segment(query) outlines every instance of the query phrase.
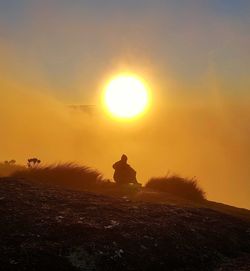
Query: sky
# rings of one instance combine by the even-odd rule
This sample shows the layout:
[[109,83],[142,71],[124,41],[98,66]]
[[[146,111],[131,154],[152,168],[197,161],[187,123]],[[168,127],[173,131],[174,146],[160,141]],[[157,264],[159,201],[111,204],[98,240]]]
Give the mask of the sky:
[[[0,26],[2,46],[13,56],[17,71],[22,70],[21,65],[30,66],[43,76],[54,90],[54,94],[60,99],[65,98],[78,101],[79,97],[78,80],[83,80],[91,90],[87,91],[86,97],[92,102],[91,92],[96,88],[97,77],[101,77],[109,69],[116,69],[119,64],[129,65],[132,69],[136,68],[153,69],[157,76],[165,77],[165,73],[174,80],[189,84],[194,88],[199,86],[200,80],[211,66],[219,73],[227,87],[232,91],[239,81],[248,81],[249,57],[249,21],[250,3],[246,0],[214,0],[196,1],[192,0],[174,1],[159,0],[153,1],[138,0],[134,1],[100,0],[82,1],[78,0],[70,1],[44,1],[15,0],[11,1],[0,1]],[[242,91],[249,86],[249,82],[242,87]]]
[[[128,153],[131,164],[136,167],[139,177],[144,182],[150,177],[165,174],[169,171],[187,176],[197,176],[211,199],[250,208],[249,196],[250,192],[250,145],[249,141],[250,131],[250,76],[250,2],[246,0],[151,0],[71,0],[14,0],[8,1],[0,0],[0,103],[3,140],[0,144],[0,160],[15,158],[23,163],[29,154],[35,155],[48,162],[71,160],[79,161],[100,169],[108,178],[112,178],[111,164],[124,152]],[[105,116],[100,105],[100,95],[107,78],[125,70],[133,72],[143,77],[150,86],[152,94],[152,111],[140,121],[128,124],[114,122]],[[68,105],[95,104],[97,112],[94,116],[77,112],[68,112]]]

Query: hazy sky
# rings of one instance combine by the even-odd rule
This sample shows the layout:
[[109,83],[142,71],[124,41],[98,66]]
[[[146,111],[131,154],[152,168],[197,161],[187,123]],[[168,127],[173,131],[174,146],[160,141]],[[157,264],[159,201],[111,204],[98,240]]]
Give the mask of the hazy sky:
[[[138,170],[138,179],[145,183],[150,176],[161,176],[169,171],[191,177],[196,175],[211,199],[250,208],[250,140],[250,0],[101,0],[0,0],[0,120],[1,126],[0,161],[14,159],[22,163],[31,156],[38,156],[42,161],[49,162],[75,160],[100,169],[108,178],[112,178],[112,164],[124,152],[128,154],[130,163]],[[105,81],[109,76],[124,70],[129,70],[142,76],[150,86],[153,99],[151,112],[140,121],[128,124],[112,122],[100,112],[93,116],[69,111],[66,104],[95,104],[99,111],[100,95]]]
[[[140,69],[149,71],[163,82],[168,77],[182,84],[187,84],[191,87],[199,87],[201,78],[212,68],[215,72],[219,74],[228,91],[242,91],[246,91],[249,87],[248,72],[250,68],[249,50],[250,46],[249,30],[250,20],[250,2],[246,0],[157,0],[153,1],[139,0],[78,0],[68,1],[64,0],[44,1],[15,0],[9,1],[0,0],[0,32],[1,44],[12,56],[17,73],[23,73],[31,68],[33,72],[46,79],[47,83],[53,88],[58,98],[66,98],[78,102],[80,95],[84,92],[90,103],[93,98],[90,92],[96,92],[101,77],[125,64],[132,70],[140,71]],[[244,82],[239,89],[239,81]]]

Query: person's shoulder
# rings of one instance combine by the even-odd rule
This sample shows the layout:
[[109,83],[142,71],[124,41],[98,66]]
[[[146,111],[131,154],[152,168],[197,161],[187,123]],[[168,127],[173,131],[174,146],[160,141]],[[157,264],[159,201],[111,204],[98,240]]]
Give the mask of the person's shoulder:
[[128,168],[132,171],[136,172],[135,169],[128,164]]
[[118,166],[119,165],[119,161],[118,161],[113,164],[113,168]]

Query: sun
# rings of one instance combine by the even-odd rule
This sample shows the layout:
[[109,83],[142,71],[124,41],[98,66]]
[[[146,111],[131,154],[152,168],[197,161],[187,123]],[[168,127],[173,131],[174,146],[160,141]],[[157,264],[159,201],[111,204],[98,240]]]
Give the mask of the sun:
[[112,116],[124,119],[130,119],[135,117],[145,112],[148,106],[149,102],[149,94],[146,85],[143,80],[138,77],[134,75],[119,75],[110,80],[105,89],[104,97],[104,101],[105,105]]

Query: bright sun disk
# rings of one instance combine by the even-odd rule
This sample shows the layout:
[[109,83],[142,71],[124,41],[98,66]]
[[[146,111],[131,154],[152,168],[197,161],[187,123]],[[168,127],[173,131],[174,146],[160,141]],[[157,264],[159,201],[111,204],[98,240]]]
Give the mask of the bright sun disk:
[[134,76],[126,75],[122,75],[116,77],[109,82],[105,90],[104,101],[107,108],[112,115],[116,117],[123,118],[132,118],[144,112],[148,104],[149,100],[148,92],[145,85],[142,80]]

